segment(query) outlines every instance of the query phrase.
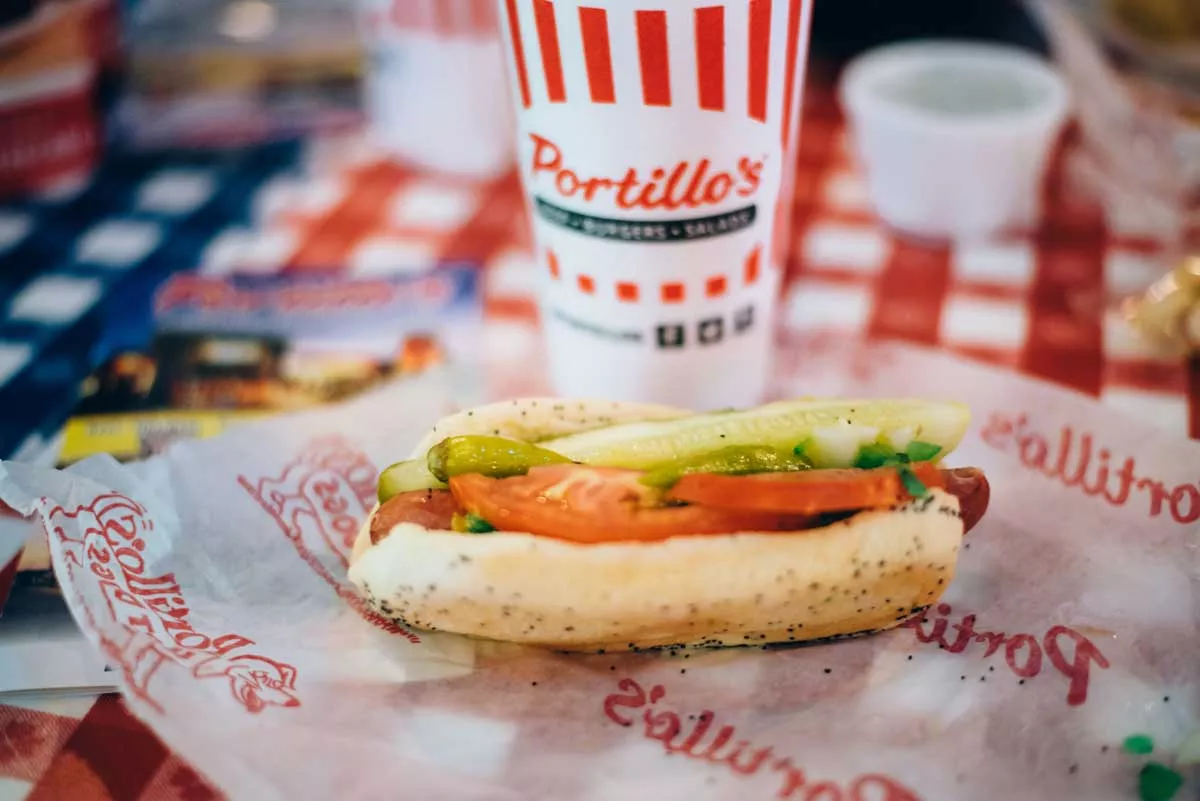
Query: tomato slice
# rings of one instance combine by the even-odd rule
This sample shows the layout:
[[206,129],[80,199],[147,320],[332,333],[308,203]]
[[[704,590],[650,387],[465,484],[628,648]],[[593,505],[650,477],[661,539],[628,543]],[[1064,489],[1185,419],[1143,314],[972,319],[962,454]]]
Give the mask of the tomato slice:
[[[890,507],[910,498],[895,468],[825,469],[785,473],[769,473],[739,476],[712,474],[692,474],[682,477],[668,494],[668,498],[716,509],[808,515]],[[945,483],[941,471],[931,463],[911,464],[911,469],[927,487],[943,487]]]
[[812,522],[809,516],[726,510],[694,505],[661,506],[661,496],[638,481],[639,471],[571,465],[551,465],[532,468],[524,476],[496,479],[473,473],[450,478],[450,491],[465,510],[483,518],[499,530],[524,532],[581,543],[625,541],[660,541],[674,536],[724,534],[742,531],[792,531],[805,528]]
[[406,522],[413,523],[430,529],[447,530],[451,528],[453,515],[459,511],[458,504],[449,490],[417,490],[397,494],[381,505],[372,518],[370,528],[371,543],[376,544],[387,536],[395,525]]

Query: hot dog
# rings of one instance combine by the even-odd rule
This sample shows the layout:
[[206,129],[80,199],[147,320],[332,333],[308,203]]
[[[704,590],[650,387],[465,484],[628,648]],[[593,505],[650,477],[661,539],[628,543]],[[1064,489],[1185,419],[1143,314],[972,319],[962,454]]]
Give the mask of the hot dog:
[[888,629],[937,602],[953,578],[962,537],[983,519],[991,495],[987,479],[978,468],[946,468],[941,463],[964,435],[970,416],[960,404],[919,401],[792,400],[750,410],[700,414],[672,408],[585,400],[525,399],[465,410],[439,422],[407,459],[388,468],[380,476],[380,501],[362,528],[352,556],[349,578],[376,611],[411,627],[568,650],[613,651],[668,647],[796,643]]

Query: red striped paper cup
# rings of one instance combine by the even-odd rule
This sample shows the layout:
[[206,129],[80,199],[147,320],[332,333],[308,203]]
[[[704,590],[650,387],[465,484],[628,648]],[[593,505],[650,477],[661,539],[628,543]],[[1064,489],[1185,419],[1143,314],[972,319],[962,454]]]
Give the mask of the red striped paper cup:
[[403,160],[437,172],[487,179],[511,169],[513,154],[511,105],[508,101],[495,0],[359,0],[360,27],[369,59],[364,95],[373,140]]
[[670,403],[705,409],[759,403],[766,389],[776,303],[783,264],[772,245],[786,217],[776,212],[796,137],[812,0],[755,0],[719,3],[712,0],[589,0],[584,4],[554,0],[499,0],[517,119],[518,164],[533,215],[541,268],[540,306],[547,336],[552,383],[560,394]]

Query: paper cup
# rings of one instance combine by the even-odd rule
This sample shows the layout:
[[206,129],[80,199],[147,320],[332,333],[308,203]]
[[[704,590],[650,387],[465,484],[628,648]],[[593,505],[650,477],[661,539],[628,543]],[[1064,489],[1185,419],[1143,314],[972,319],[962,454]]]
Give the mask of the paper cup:
[[532,213],[540,267],[539,299],[547,341],[551,382],[559,394],[679,404],[702,409],[760,402],[766,388],[782,263],[774,242],[786,240],[786,215],[777,214],[783,181],[796,140],[812,0],[752,0],[748,2],[591,0],[585,7],[548,0],[498,0],[516,106],[519,169]]
[[513,157],[512,111],[505,82],[495,0],[358,0],[359,18],[369,62],[364,84],[364,99],[372,140],[405,161],[442,173],[480,179],[494,178],[511,168]]
[[865,170],[872,202],[881,218],[894,228],[917,237],[969,241],[989,239],[1009,230],[1027,230],[1037,224],[1042,212],[1042,186],[1052,150],[1069,113],[1069,95],[1063,79],[1043,59],[1016,47],[952,41],[918,41],[885,46],[860,57],[847,68],[840,88],[842,101],[849,117],[855,148]]

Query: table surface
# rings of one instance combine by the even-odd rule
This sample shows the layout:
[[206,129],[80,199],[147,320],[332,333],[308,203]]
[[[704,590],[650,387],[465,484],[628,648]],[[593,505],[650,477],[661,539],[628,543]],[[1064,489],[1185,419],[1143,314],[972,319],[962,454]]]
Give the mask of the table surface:
[[[1061,383],[1146,419],[1180,436],[1200,437],[1200,362],[1160,356],[1138,341],[1110,310],[1115,300],[1148,284],[1165,269],[1153,243],[1108,231],[1097,207],[1069,189],[1070,138],[1057,155],[1046,185],[1046,217],[1041,230],[986,244],[958,247],[914,243],[890,234],[871,214],[863,180],[849,152],[844,127],[827,81],[809,88],[797,173],[793,253],[788,266],[781,324],[785,338],[853,337],[896,338],[938,347]],[[385,161],[359,137],[312,143],[304,154],[306,173],[265,181],[253,194],[253,225],[214,240],[198,255],[198,270],[211,274],[247,271],[263,273],[327,270],[333,264],[354,275],[380,275],[448,260],[485,264],[488,363],[495,380],[488,390],[497,395],[519,392],[527,374],[527,354],[539,335],[532,293],[537,270],[546,268],[533,249],[523,219],[516,175],[483,185],[426,176]],[[117,696],[51,697],[33,694],[0,704],[0,799],[29,799],[202,801],[222,797],[125,710]]]

